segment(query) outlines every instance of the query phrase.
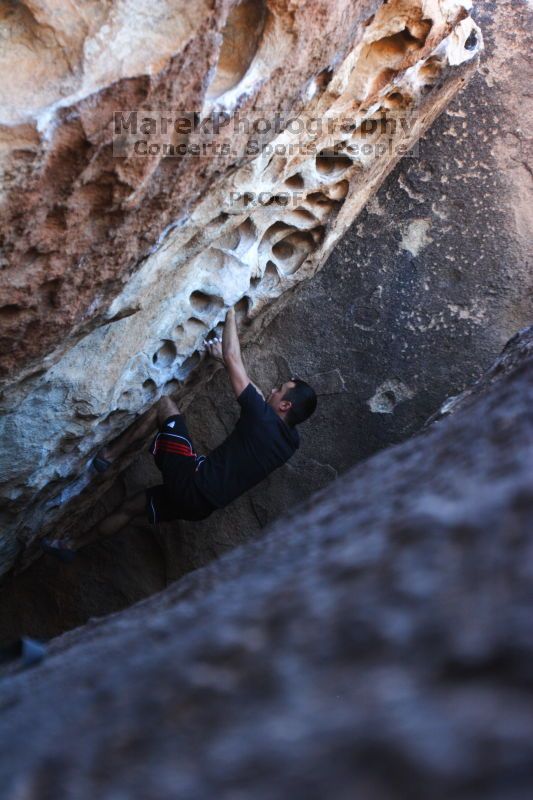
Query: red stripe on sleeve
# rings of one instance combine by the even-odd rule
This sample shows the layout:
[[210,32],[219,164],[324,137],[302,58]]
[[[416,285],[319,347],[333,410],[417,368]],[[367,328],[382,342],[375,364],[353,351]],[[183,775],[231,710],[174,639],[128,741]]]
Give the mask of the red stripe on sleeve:
[[162,442],[158,442],[156,452],[160,451],[165,452],[177,454],[187,456],[193,456],[195,455],[190,447],[188,447],[185,445],[177,444],[164,441]]

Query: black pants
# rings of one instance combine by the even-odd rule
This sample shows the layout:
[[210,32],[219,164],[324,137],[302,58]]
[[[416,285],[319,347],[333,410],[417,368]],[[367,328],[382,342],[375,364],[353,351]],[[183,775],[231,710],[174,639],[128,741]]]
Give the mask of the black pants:
[[149,521],[153,523],[175,520],[202,520],[209,516],[215,508],[201,493],[197,488],[194,481],[194,473],[204,457],[195,453],[183,416],[179,414],[170,417],[166,420],[152,443],[150,450],[163,478],[163,484],[149,488],[146,492],[146,509]]

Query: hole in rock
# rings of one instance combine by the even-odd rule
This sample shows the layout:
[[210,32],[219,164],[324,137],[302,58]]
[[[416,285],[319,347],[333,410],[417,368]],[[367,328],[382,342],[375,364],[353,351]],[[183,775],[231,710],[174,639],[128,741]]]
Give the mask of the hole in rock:
[[267,229],[265,233],[264,238],[272,239],[273,238],[280,238],[278,235],[290,230],[292,230],[291,226],[281,221],[277,221]]
[[411,23],[410,27],[405,27],[402,31],[383,38],[375,42],[371,46],[373,55],[379,54],[384,60],[394,56],[401,56],[410,51],[421,48],[431,27],[431,22],[427,20],[417,23]]
[[114,323],[133,315],[140,310],[140,306],[136,306],[132,307],[127,307],[118,312],[110,319],[106,320],[104,324]]
[[271,291],[279,284],[280,280],[278,269],[273,261],[269,260],[265,268],[263,275],[254,279],[252,284],[252,288],[257,289],[259,294],[269,293]]
[[[79,417],[81,419],[92,420],[96,419],[99,415],[95,411],[90,405],[90,404],[84,401],[79,401],[74,404],[74,411],[75,417]],[[103,421],[101,421],[97,424],[101,425]]]
[[201,359],[200,353],[196,352],[192,354],[192,355],[185,359],[176,372],[176,378],[180,381],[185,381],[189,377],[191,373],[199,363]]
[[327,67],[323,70],[316,76],[315,81],[317,86],[319,90],[324,90],[330,83],[334,73],[332,68]]
[[164,389],[163,387],[164,394],[169,395],[167,394],[172,394],[178,391],[180,387],[179,380],[173,379],[164,384]]
[[268,207],[278,206],[281,212],[286,208],[288,204],[288,200],[286,194],[281,194],[279,195],[275,195],[262,204],[263,206]]
[[229,215],[225,212],[221,212],[217,217],[212,220],[211,220],[210,224],[215,226],[223,224],[229,219]]
[[291,220],[294,220],[297,225],[299,223],[303,225],[315,224],[317,220],[315,216],[312,213],[305,209],[301,208],[302,209],[296,209],[291,212]]
[[256,234],[256,228],[253,222],[250,218],[246,218],[239,226],[238,229],[241,239],[249,238],[250,237],[255,238]]
[[59,294],[63,281],[59,278],[53,279],[46,282],[39,287],[39,294],[43,303],[54,308],[60,307],[61,303]]
[[433,80],[437,78],[441,72],[443,65],[441,60],[432,56],[419,70],[419,75],[422,79],[427,80]]
[[294,274],[300,267],[307,257],[316,247],[323,237],[324,229],[320,226],[311,232],[305,231],[295,231],[279,242],[274,245],[272,249],[273,255],[281,261],[280,267],[284,274]]
[[259,248],[259,256],[264,258],[265,262],[270,257],[271,249],[276,242],[286,237],[287,234],[295,230],[295,227],[287,224],[281,221],[277,221],[266,230],[260,243]]
[[[404,18],[402,30],[370,43],[364,48],[359,59],[360,69],[354,87],[356,96],[363,100],[372,96],[384,88],[404,65],[412,52],[420,50],[424,45],[432,26],[432,20],[423,17],[420,9],[411,10],[410,18]],[[398,4],[391,4],[388,13],[389,17],[397,17],[399,12]],[[395,25],[399,22],[401,18],[393,20]]]
[[433,25],[431,18],[422,18],[408,23],[407,28],[408,33],[417,44],[421,48],[425,43]]
[[239,323],[243,324],[249,322],[248,317],[249,312],[251,304],[251,299],[246,294],[235,306],[235,312]]
[[23,308],[15,304],[8,304],[0,308],[0,320],[7,322],[9,322],[16,319],[24,310]]
[[222,326],[220,326],[210,329],[205,338],[209,340],[214,338],[218,338],[221,339],[222,337],[223,330]]
[[155,382],[151,379],[148,379],[143,382],[142,387],[145,391],[151,394],[155,394],[157,390],[157,387]]
[[328,194],[331,199],[337,201],[343,200],[347,196],[349,189],[350,184],[348,180],[343,180],[328,189]]
[[257,236],[257,232],[254,224],[250,218],[246,218],[237,228],[223,235],[215,244],[222,249],[236,251],[245,252],[255,241]]
[[289,189],[300,189],[304,187],[304,179],[300,173],[296,173],[286,179],[285,184]]
[[368,94],[371,95],[378,92],[390,83],[392,79],[396,76],[397,70],[387,68],[380,71],[376,77],[373,82],[370,90]]
[[238,229],[235,229],[225,234],[219,239],[217,240],[216,245],[221,248],[228,250],[236,250],[240,242],[240,235]]
[[305,204],[310,206],[315,217],[323,221],[330,213],[334,207],[337,201],[329,199],[323,192],[316,192],[307,196]]
[[189,300],[191,305],[196,311],[204,313],[212,311],[213,309],[222,307],[223,301],[219,298],[215,296],[207,294],[201,291],[194,291],[190,296]]
[[282,240],[273,246],[272,251],[276,258],[280,258],[284,260],[291,257],[294,253],[294,246],[287,240]]
[[252,279],[251,285],[253,289],[260,287],[260,291],[268,291],[274,287],[280,280],[278,269],[273,261],[269,260],[266,265],[263,275]]
[[243,0],[231,9],[222,32],[222,43],[220,48],[218,61],[214,77],[207,91],[207,97],[213,99],[221,96],[239,83],[248,70],[257,52],[265,24],[266,14],[266,5],[264,0]]
[[470,34],[465,42],[465,50],[472,51],[476,49],[478,42],[478,38],[475,30],[472,30]]
[[387,109],[396,109],[407,108],[411,103],[411,98],[397,91],[386,96],[383,102],[383,106]]
[[322,175],[331,175],[345,170],[352,166],[352,160],[346,156],[340,155],[334,151],[323,150],[316,158],[316,167],[318,172]]
[[69,453],[73,452],[76,448],[78,442],[85,438],[81,435],[78,435],[72,432],[68,432],[60,438],[59,443],[59,448],[62,453]]
[[187,320],[185,324],[186,332],[189,336],[190,334],[199,335],[203,331],[205,331],[205,324],[200,320],[194,317],[192,317]]
[[313,192],[308,195],[306,199],[311,205],[324,205],[331,206],[331,201],[327,198],[325,194],[321,192]]
[[152,359],[153,363],[158,365],[160,367],[167,367],[171,365],[175,359],[177,354],[176,346],[172,340],[163,340],[163,344],[154,354]]
[[276,266],[273,261],[268,261],[264,273],[263,280],[275,281],[279,281],[279,276],[278,271]]
[[321,244],[324,238],[325,234],[325,226],[318,226],[309,233],[313,241],[315,246]]

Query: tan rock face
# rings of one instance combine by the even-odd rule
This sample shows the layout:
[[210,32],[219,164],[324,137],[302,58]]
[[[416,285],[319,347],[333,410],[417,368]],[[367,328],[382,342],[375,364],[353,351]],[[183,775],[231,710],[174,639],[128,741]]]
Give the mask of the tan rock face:
[[[5,555],[0,560],[5,571],[19,548],[41,530],[57,528],[74,497],[80,511],[106,486],[88,468],[93,452],[163,394],[189,395],[197,376],[203,337],[220,323],[228,306],[237,303],[249,340],[302,279],[312,276],[399,157],[416,140],[466,79],[483,40],[462,3],[413,0],[390,2],[259,2],[227,3],[215,14],[206,3],[129,2],[114,5],[41,3],[4,4],[0,135],[2,274],[0,318],[4,457],[1,463]],[[38,438],[27,421],[39,423]]]

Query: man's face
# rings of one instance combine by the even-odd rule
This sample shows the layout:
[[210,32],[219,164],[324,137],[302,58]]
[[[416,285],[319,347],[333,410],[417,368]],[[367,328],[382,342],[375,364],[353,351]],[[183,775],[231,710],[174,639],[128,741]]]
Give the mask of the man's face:
[[283,400],[284,395],[297,384],[291,381],[287,381],[287,382],[280,384],[272,389],[268,397],[267,402],[273,409],[277,413],[283,413],[289,410],[291,404],[290,401]]

